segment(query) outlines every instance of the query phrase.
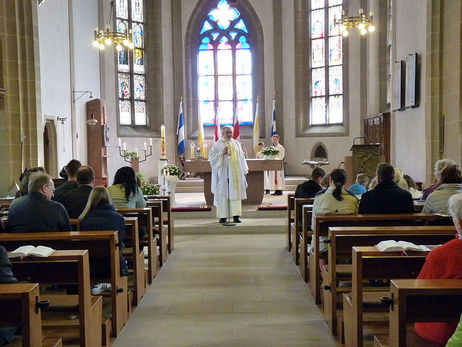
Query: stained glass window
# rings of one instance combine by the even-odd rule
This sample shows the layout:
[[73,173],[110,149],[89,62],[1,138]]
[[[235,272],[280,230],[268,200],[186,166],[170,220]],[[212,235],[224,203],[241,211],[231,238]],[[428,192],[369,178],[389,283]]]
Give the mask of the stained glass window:
[[145,55],[144,46],[144,0],[116,0],[115,12],[117,31],[124,33],[132,29],[132,36],[135,47],[133,50],[124,48],[117,53],[118,90],[119,106],[119,124],[129,126],[147,126],[146,97]]
[[342,0],[310,0],[311,7],[309,17],[310,22],[311,44],[311,55],[310,59],[311,75],[311,94],[310,125],[319,125],[342,124],[343,120],[343,56],[342,37],[339,26],[334,23],[341,17],[342,5]]
[[253,124],[254,98],[251,41],[248,35],[247,26],[238,9],[231,7],[227,0],[217,0],[215,8],[211,9],[202,25],[198,41],[197,66],[197,93],[199,104],[198,110],[205,125],[214,125],[216,114],[221,124],[232,124],[234,115],[237,115],[240,124]]

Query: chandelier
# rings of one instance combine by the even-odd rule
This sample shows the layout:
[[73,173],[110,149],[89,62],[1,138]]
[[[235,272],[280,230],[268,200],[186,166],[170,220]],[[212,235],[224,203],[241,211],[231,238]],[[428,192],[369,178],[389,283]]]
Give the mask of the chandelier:
[[113,23],[114,7],[114,1],[112,0],[110,1],[111,6],[107,21],[106,26],[104,30],[98,30],[98,27],[95,28],[93,46],[102,50],[107,46],[115,45],[117,51],[121,51],[125,45],[126,48],[133,49],[134,47],[132,36],[132,29],[125,30],[125,32],[115,31],[111,31],[110,23]]
[[346,11],[342,10],[341,19],[334,19],[335,25],[340,25],[340,29],[344,37],[347,37],[349,34],[348,30],[352,28],[357,28],[361,35],[366,35],[367,31],[371,32],[371,33],[375,31],[375,28],[373,18],[373,13],[371,10],[369,17],[366,16],[362,8],[359,8],[359,16],[346,16],[345,12]]

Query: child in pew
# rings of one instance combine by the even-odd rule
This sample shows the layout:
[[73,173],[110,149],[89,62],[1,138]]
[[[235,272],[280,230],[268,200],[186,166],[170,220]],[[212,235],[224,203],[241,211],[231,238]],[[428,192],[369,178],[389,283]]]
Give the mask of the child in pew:
[[[450,241],[436,248],[428,255],[425,263],[417,279],[462,279],[462,194],[459,193],[450,197],[448,204],[449,213],[452,217],[457,231],[456,239]],[[454,332],[457,326],[457,322],[419,322],[414,325],[416,333],[422,338],[433,343],[444,345]]]
[[[17,279],[13,276],[11,263],[10,263],[6,249],[0,245],[0,284],[17,283]],[[10,343],[14,341],[14,336],[17,330],[17,327],[0,327],[0,346],[4,344]],[[1,222],[0,225],[1,228]]]
[[[116,212],[112,204],[111,198],[107,190],[104,186],[95,186],[92,190],[89,196],[88,201],[83,212],[79,217],[80,226],[80,230],[118,230],[119,243],[123,246],[123,241],[125,237],[125,221],[123,216]],[[103,274],[108,272],[109,264],[104,264],[92,262],[91,265],[91,274]],[[128,271],[127,262],[122,255],[122,247],[119,247],[120,253],[120,268],[122,276],[128,276]]]
[[348,191],[357,196],[360,196],[367,191],[367,189],[369,182],[369,178],[366,174],[362,173],[361,173],[356,176],[356,180],[355,184],[354,184],[348,188]]

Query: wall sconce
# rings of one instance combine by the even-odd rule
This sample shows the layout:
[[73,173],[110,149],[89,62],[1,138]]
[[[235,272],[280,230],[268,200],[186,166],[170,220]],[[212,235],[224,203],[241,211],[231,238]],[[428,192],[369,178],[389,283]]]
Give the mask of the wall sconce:
[[91,127],[93,127],[97,125],[98,121],[98,120],[94,118],[94,114],[90,114],[90,118],[85,122]]
[[[92,91],[86,90],[88,91],[79,91],[73,90],[73,102],[75,102],[85,95],[88,94],[89,94],[89,99],[91,99],[93,98]],[[77,97],[76,98],[76,94],[81,94]]]
[[67,119],[67,117],[61,117],[57,116],[57,121],[61,122],[61,124],[64,124]]

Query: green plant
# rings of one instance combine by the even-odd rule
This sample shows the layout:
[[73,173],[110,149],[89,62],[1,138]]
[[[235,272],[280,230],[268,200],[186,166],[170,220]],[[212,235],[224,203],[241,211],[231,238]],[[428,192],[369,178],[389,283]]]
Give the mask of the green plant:
[[271,156],[276,156],[279,152],[279,150],[274,147],[266,147],[260,152],[264,155]]
[[159,195],[159,185],[156,185],[152,183],[145,183],[141,188],[143,195]]
[[145,178],[145,174],[140,172],[137,172],[136,175],[140,180],[142,182],[144,182]]
[[126,151],[123,156],[125,157],[123,158],[130,159],[134,159],[139,158],[139,154],[138,156],[137,152],[133,151]]
[[181,172],[180,168],[178,166],[171,164],[170,164],[161,169],[163,174],[167,174],[168,173],[169,175],[180,176]]

